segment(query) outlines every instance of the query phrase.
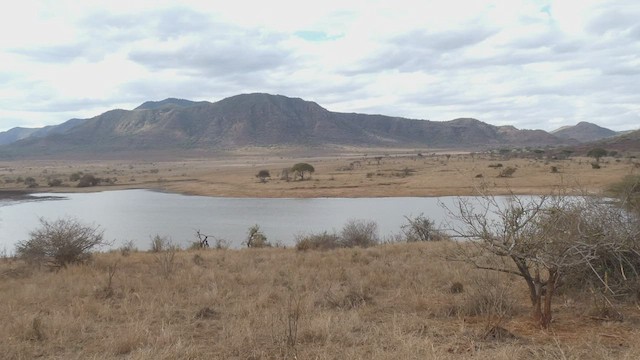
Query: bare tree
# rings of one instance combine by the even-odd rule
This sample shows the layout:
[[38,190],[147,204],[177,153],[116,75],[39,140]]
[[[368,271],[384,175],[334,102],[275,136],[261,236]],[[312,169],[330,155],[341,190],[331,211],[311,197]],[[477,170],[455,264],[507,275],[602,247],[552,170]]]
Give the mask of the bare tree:
[[455,211],[450,211],[462,225],[453,227],[455,234],[470,241],[460,244],[450,259],[465,261],[480,269],[502,272],[522,277],[527,284],[533,309],[532,317],[544,328],[549,327],[552,319],[552,301],[554,293],[564,276],[576,269],[588,269],[601,278],[593,264],[599,259],[603,249],[615,250],[622,242],[620,234],[607,233],[602,221],[598,221],[606,210],[612,210],[610,205],[601,203],[597,211],[593,211],[594,203],[588,203],[589,199],[578,197],[556,196],[522,197],[510,196],[503,202],[498,198],[488,195],[482,195],[479,201],[459,199]]

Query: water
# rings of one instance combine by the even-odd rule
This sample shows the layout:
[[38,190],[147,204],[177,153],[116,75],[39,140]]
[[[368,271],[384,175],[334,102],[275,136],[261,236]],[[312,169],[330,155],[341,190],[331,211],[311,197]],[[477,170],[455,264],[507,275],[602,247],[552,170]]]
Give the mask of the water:
[[113,241],[114,248],[132,240],[139,249],[148,249],[154,235],[167,236],[175,243],[185,247],[195,240],[196,230],[228,241],[232,247],[240,247],[246,239],[248,228],[257,223],[270,241],[286,245],[295,244],[295,235],[340,230],[349,219],[360,219],[376,221],[382,238],[399,233],[402,225],[406,223],[405,216],[416,216],[422,213],[440,225],[446,224],[448,218],[442,204],[451,206],[457,197],[421,198],[417,197],[393,198],[323,198],[301,199],[227,198],[216,197],[190,196],[144,190],[124,190],[93,193],[67,194],[33,194],[37,196],[58,196],[62,199],[26,200],[0,200],[0,251],[12,252],[16,242],[27,239],[29,232],[40,225],[39,219],[54,220],[73,216],[85,224],[98,225],[104,230],[106,240]]

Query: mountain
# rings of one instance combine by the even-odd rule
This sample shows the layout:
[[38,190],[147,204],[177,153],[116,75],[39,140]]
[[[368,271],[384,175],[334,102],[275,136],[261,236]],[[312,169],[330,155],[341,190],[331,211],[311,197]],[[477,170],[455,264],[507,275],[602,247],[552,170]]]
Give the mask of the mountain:
[[550,133],[556,136],[565,139],[574,139],[580,142],[588,142],[595,141],[617,135],[618,133],[610,129],[604,128],[592,123],[586,122],[580,122],[573,126],[566,126],[558,129]]
[[160,101],[148,101],[135,108],[134,110],[149,110],[166,108],[177,107],[186,107],[204,103],[207,102],[196,102],[184,99],[170,98]]
[[214,103],[172,99],[155,102],[147,102],[133,110],[112,110],[98,116],[85,120],[63,132],[55,133],[42,137],[29,137],[7,146],[0,147],[0,156],[6,157],[25,156],[39,156],[43,154],[83,154],[87,156],[116,152],[159,151],[204,151],[236,148],[250,146],[288,146],[319,147],[336,145],[343,146],[433,147],[440,148],[473,149],[503,146],[538,146],[562,144],[563,140],[541,130],[521,130],[511,127],[498,127],[469,118],[440,122],[425,120],[415,120],[389,116],[331,112],[314,102],[277,95],[256,93],[233,96]]
[[61,134],[81,123],[85,120],[83,119],[71,119],[61,124],[48,126],[40,128],[28,128],[16,127],[4,132],[0,132],[0,145],[4,145],[32,137],[36,137],[41,138],[53,134]]
[[615,150],[621,152],[627,151],[636,152],[640,152],[640,130],[636,130],[634,131],[627,131],[620,135],[613,137],[601,140],[594,144],[598,146],[598,147],[602,147],[608,150]]

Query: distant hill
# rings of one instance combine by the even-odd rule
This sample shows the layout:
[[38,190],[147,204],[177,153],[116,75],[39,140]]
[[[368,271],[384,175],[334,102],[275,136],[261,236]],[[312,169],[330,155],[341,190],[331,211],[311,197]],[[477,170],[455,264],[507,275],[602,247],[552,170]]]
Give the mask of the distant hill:
[[519,130],[513,127],[498,127],[470,118],[440,122],[425,120],[415,120],[389,116],[331,112],[314,102],[277,95],[256,93],[233,96],[214,103],[174,99],[145,103],[133,110],[112,110],[84,121],[63,131],[40,137],[31,136],[10,145],[0,147],[0,156],[7,157],[52,155],[61,154],[82,154],[89,156],[113,152],[160,151],[205,151],[253,146],[301,146],[306,147],[343,146],[431,147],[436,148],[465,149],[493,148],[499,146],[540,146],[561,144],[565,141],[542,130]]
[[81,123],[84,122],[84,119],[72,119],[58,125],[47,126],[40,128],[28,128],[16,127],[4,132],[0,132],[0,145],[4,145],[32,137],[41,138],[53,134],[61,134]]
[[587,122],[580,122],[573,126],[566,126],[551,132],[555,136],[565,139],[573,139],[582,142],[590,142],[618,135],[618,133],[612,130]]
[[636,130],[634,131],[629,131],[617,136],[598,141],[597,144],[604,148],[608,150],[616,150],[622,152],[626,151],[629,152],[640,152],[640,130]]

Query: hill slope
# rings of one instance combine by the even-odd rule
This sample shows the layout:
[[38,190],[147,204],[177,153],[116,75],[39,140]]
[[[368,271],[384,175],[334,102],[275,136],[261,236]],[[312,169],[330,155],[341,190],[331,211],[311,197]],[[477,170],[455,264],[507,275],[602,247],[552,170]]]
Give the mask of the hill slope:
[[115,151],[195,150],[227,149],[248,146],[325,146],[329,145],[406,147],[421,146],[445,148],[482,148],[508,145],[521,146],[555,145],[562,143],[561,139],[540,130],[519,130],[512,127],[498,127],[473,119],[460,119],[444,122],[417,120],[386,116],[331,112],[313,102],[283,96],[256,93],[233,96],[215,103],[170,99],[159,102],[148,102],[133,110],[112,110],[83,122],[63,132],[39,138],[31,137],[0,148],[0,154],[11,156],[22,154],[36,155],[45,152],[49,154],[68,153],[80,153],[91,154]]
[[581,122],[573,126],[567,126],[559,129],[552,132],[553,135],[565,139],[574,139],[580,142],[588,142],[595,141],[617,135],[616,131],[601,127],[595,124],[586,122]]

